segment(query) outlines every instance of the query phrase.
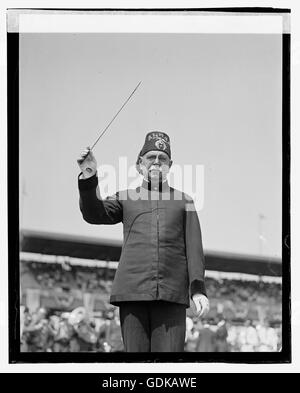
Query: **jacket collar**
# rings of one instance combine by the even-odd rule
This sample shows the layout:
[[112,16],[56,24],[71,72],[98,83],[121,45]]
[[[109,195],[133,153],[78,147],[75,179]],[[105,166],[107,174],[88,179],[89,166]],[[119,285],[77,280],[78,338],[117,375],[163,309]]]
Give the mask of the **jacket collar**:
[[147,190],[152,191],[157,191],[161,192],[168,191],[170,188],[167,180],[164,181],[157,186],[155,186],[148,181],[144,179],[141,185],[141,187]]

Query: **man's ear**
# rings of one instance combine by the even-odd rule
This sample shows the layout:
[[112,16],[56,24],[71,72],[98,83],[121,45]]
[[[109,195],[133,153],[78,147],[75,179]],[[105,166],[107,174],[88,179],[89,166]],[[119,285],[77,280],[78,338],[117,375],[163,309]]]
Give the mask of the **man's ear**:
[[137,162],[136,165],[136,169],[139,174],[143,174],[141,169],[140,166],[140,165],[142,161],[142,157],[139,157]]
[[171,159],[169,163],[169,167],[170,169],[173,163],[173,161]]

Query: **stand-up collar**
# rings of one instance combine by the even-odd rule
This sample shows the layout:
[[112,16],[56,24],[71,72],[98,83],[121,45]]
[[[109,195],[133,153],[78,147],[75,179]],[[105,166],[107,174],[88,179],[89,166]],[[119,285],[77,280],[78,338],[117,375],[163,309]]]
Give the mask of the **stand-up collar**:
[[169,190],[170,188],[167,180],[164,181],[156,185],[155,185],[150,182],[143,179],[143,181],[141,187],[150,191],[155,191],[164,192]]

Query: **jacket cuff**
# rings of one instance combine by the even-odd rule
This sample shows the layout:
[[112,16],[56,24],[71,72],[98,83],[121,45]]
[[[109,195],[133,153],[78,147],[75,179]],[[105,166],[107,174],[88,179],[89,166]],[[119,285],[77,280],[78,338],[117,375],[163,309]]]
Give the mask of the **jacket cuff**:
[[88,190],[96,188],[98,184],[98,179],[96,175],[96,174],[87,179],[81,179],[79,178],[82,173],[83,172],[81,172],[78,177],[78,186],[79,190]]
[[206,291],[205,285],[204,281],[198,280],[194,280],[191,284],[191,298],[194,294],[199,293],[200,293],[206,296],[207,296]]

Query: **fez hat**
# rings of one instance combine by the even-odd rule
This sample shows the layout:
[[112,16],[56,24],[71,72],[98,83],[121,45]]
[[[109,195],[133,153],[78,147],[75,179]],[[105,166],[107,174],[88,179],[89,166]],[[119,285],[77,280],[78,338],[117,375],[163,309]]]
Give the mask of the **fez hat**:
[[139,157],[142,156],[149,151],[161,151],[166,153],[169,157],[171,160],[170,140],[169,136],[166,133],[157,131],[152,131],[147,134],[145,140],[144,144],[137,158],[137,160],[136,164],[140,163],[139,162]]

